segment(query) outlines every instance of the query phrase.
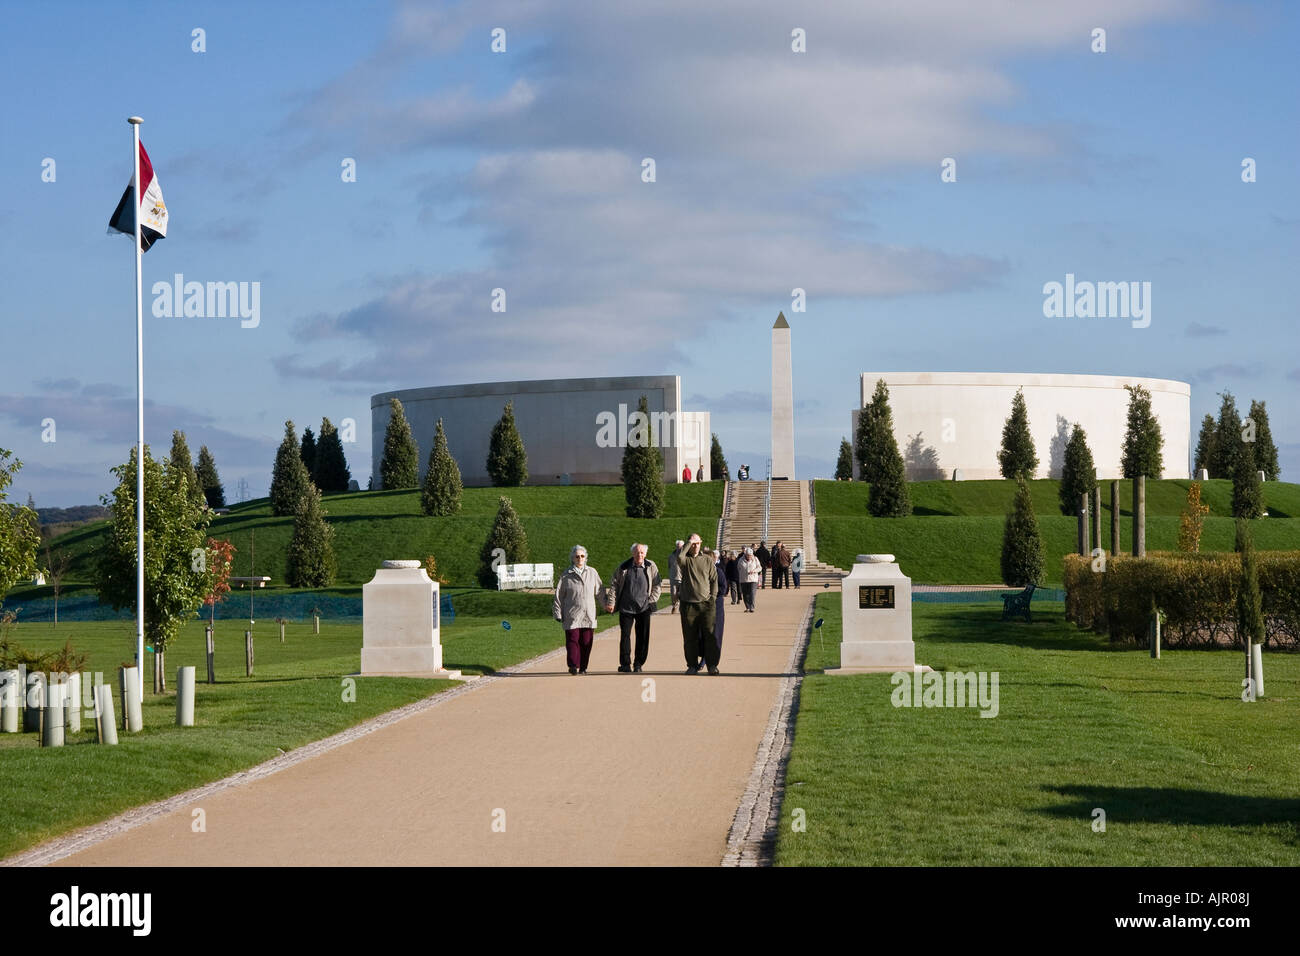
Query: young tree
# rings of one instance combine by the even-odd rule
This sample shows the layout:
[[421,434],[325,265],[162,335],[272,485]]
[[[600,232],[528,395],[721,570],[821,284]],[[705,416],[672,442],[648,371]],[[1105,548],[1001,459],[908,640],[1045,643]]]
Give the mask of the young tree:
[[350,474],[342,444],[337,429],[327,418],[323,418],[316,453],[316,466],[313,476],[313,483],[324,493],[344,492],[348,490]]
[[1097,485],[1097,477],[1093,458],[1086,441],[1086,434],[1079,424],[1075,423],[1065,449],[1059,491],[1060,506],[1062,514],[1076,517],[1080,511],[1080,500],[1083,494],[1091,492]]
[[1199,552],[1199,543],[1203,529],[1205,516],[1209,513],[1210,508],[1202,503],[1200,482],[1192,482],[1189,487],[1186,505],[1180,517],[1180,527],[1177,545],[1179,551],[1194,553]]
[[299,502],[312,486],[311,479],[302,462],[293,422],[285,421],[285,434],[276,456],[270,489],[270,502],[273,516],[290,516],[296,514]]
[[526,562],[528,558],[528,547],[524,530],[509,498],[502,496],[499,500],[499,508],[492,527],[480,553],[479,584],[485,588],[495,589],[497,584],[496,568],[501,565]]
[[1216,477],[1212,470],[1216,453],[1215,449],[1216,441],[1215,421],[1212,415],[1206,414],[1203,420],[1196,447],[1193,471],[1195,476],[1199,478],[1202,470],[1206,470],[1210,478]]
[[288,582],[291,587],[306,588],[328,587],[334,580],[337,568],[332,542],[332,529],[324,520],[319,489],[312,487],[302,499],[294,520],[293,533],[287,554]]
[[[1265,623],[1262,608],[1262,596],[1259,581],[1256,555],[1248,522],[1239,517],[1236,522],[1236,550],[1241,556],[1241,567],[1236,602],[1236,622],[1238,635],[1243,642],[1243,648],[1249,653],[1249,644],[1263,644],[1265,637]],[[1262,675],[1255,675],[1257,682]]]
[[1266,481],[1276,481],[1280,479],[1280,471],[1277,448],[1271,434],[1265,402],[1252,400],[1249,418],[1255,429],[1254,454],[1256,468],[1264,472]]
[[233,544],[228,540],[220,540],[209,537],[207,541],[207,562],[211,573],[210,582],[210,589],[203,599],[203,605],[210,607],[210,626],[215,627],[215,606],[226,598],[231,589],[229,582],[235,551]]
[[63,547],[52,552],[48,541],[46,541],[44,551],[46,568],[45,573],[48,582],[52,587],[54,601],[53,610],[53,626],[57,628],[58,622],[58,606],[63,580],[71,563],[71,556]]
[[1253,519],[1261,517],[1263,513],[1263,501],[1262,488],[1255,460],[1255,443],[1243,443],[1236,456],[1235,469],[1233,473],[1232,512],[1235,518]]
[[1022,389],[1019,389],[1013,399],[1011,413],[1004,425],[1001,448],[998,455],[1001,473],[1004,478],[1033,478],[1039,461],[1029,427],[1027,408]]
[[1001,557],[1001,571],[1003,583],[1012,587],[1023,587],[1041,582],[1044,564],[1044,549],[1032,503],[1030,492],[1024,477],[1017,477],[1017,487],[1012,511],[1007,516],[1004,528]]
[[881,379],[876,384],[872,398],[859,415],[856,453],[858,457],[860,480],[873,482],[893,469],[892,459],[897,458],[901,460],[892,420],[892,414],[888,399],[889,395],[886,383]]
[[385,432],[384,447],[380,465],[380,487],[385,490],[414,487],[418,485],[418,448],[400,401],[393,397],[390,401],[390,418]]
[[461,473],[455,460],[450,454],[441,417],[437,421],[433,448],[428,461],[421,498],[421,507],[424,514],[431,516],[446,516],[460,512],[463,487]]
[[1215,429],[1215,438],[1209,471],[1212,478],[1233,478],[1242,445],[1242,423],[1232,393],[1226,390],[1220,394],[1221,406]]
[[851,481],[853,476],[853,450],[847,439],[842,439],[834,475],[836,481]]
[[1160,478],[1163,468],[1162,450],[1163,440],[1160,426],[1152,411],[1150,392],[1142,386],[1126,386],[1130,398],[1127,415],[1127,429],[1123,447],[1121,466],[1123,477],[1130,479],[1140,476]]
[[515,423],[512,401],[504,406],[503,414],[492,430],[486,468],[494,486],[503,487],[525,486],[528,474],[526,452]]
[[304,429],[300,447],[300,454],[304,465],[309,475],[315,475],[317,459],[317,442],[312,431],[309,427]]
[[0,447],[0,600],[4,597],[8,590],[22,580],[31,578],[37,571],[36,560],[40,539],[35,511],[31,508],[6,503],[6,489],[22,466],[22,461],[15,459],[10,463],[11,452]]
[[[166,692],[165,651],[185,620],[194,618],[204,596],[211,591],[212,570],[206,559],[205,540],[212,512],[191,498],[188,475],[169,461],[162,465],[152,459],[147,444],[144,449],[145,599],[144,615],[145,638],[155,651],[154,693]],[[118,610],[126,607],[136,612],[136,451],[133,447],[128,461],[112,470],[119,482],[112,495],[101,499],[111,512],[107,538],[100,551],[96,580],[100,600]]]
[[196,476],[209,508],[221,508],[225,507],[224,489],[221,482],[212,456],[206,446],[201,446],[196,472]]
[[663,478],[663,462],[652,431],[647,398],[643,395],[639,400],[634,427],[630,430],[621,465],[622,478],[625,490],[626,512],[628,517],[657,519],[663,515],[665,494]]
[[730,481],[728,465],[717,435],[713,432],[710,454],[711,461],[710,472],[713,480]]
[[188,447],[185,435],[182,431],[174,431],[170,454],[170,461],[173,467],[182,472],[186,477],[189,484],[189,493],[199,505],[206,505],[206,498],[200,485],[194,468],[191,454]]

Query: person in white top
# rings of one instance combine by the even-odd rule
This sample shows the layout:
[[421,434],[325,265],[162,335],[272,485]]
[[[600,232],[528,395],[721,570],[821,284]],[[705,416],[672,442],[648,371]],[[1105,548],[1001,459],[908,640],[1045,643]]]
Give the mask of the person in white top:
[[752,613],[755,609],[755,596],[758,584],[762,575],[762,566],[751,547],[746,547],[742,556],[738,561],[738,571],[742,595],[745,605],[745,612]]

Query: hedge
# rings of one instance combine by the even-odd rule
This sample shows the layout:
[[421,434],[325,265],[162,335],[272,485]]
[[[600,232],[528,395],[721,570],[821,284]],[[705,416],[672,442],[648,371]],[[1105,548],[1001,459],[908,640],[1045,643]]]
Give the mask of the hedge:
[[[1162,642],[1165,647],[1236,646],[1235,604],[1241,566],[1239,554],[1228,552],[1205,553],[1151,552],[1144,558],[1107,555],[1104,572],[1092,570],[1092,558],[1075,554],[1065,556],[1066,619],[1100,633],[1108,633],[1112,640],[1146,644],[1150,612],[1153,606],[1163,612]],[[1300,650],[1300,551],[1282,552],[1257,552],[1268,648],[1275,650]]]

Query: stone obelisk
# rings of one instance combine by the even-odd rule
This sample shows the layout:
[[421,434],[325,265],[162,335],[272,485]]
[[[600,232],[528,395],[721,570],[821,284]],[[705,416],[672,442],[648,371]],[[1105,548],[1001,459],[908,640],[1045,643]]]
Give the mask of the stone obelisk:
[[780,312],[772,330],[771,440],[772,444],[772,477],[795,480],[794,454],[791,340],[790,325]]

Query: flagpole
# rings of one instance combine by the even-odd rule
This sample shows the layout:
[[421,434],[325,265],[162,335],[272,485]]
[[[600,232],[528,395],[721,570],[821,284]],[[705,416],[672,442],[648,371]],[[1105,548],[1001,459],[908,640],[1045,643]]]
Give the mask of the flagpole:
[[144,655],[144,441],[142,279],[140,151],[139,126],[143,121],[141,117],[132,116],[127,119],[133,130],[133,190],[134,212],[136,334],[137,354],[137,468],[136,483],[137,537],[136,560],[137,571],[136,590],[136,641],[137,685],[139,700],[143,703]]

